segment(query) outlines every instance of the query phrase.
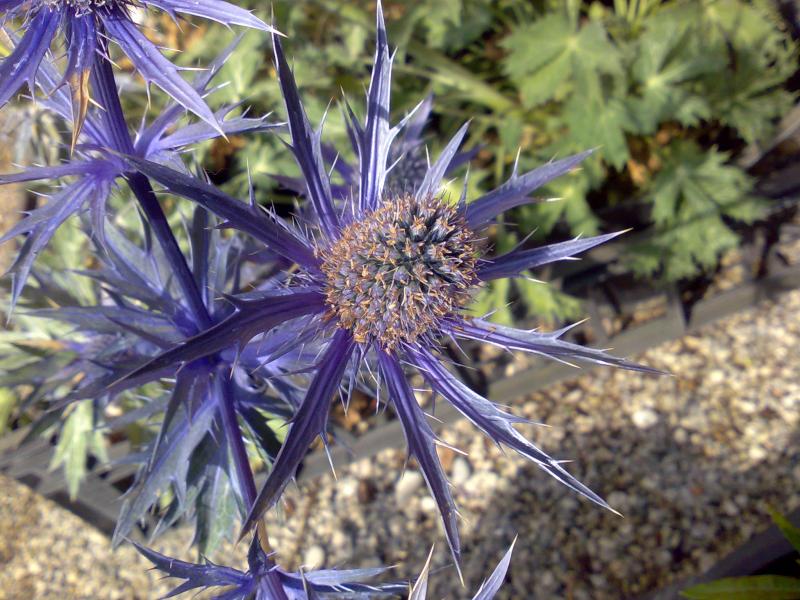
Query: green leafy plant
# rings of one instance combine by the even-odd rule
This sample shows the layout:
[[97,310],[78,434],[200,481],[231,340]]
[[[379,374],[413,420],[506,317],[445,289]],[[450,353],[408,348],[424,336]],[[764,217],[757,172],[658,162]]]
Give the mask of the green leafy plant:
[[628,208],[627,219],[645,234],[628,255],[629,266],[640,275],[675,281],[714,267],[721,253],[737,244],[738,239],[730,227],[730,221],[753,222],[765,207],[753,194],[753,181],[733,160],[746,145],[767,141],[779,117],[791,107],[792,95],[781,86],[796,69],[796,49],[769,4],[726,1],[643,3],[616,2],[613,10],[599,6],[554,8],[529,15],[529,22],[518,26],[501,43],[506,50],[503,68],[518,92],[520,104],[534,112],[521,113],[518,129],[524,131],[526,121],[542,120],[535,143],[552,155],[571,151],[591,139],[601,143],[595,164],[568,186],[564,202],[525,209],[527,224],[539,223],[539,235],[547,235],[562,222],[574,233],[593,233],[604,221],[604,214],[614,207]]

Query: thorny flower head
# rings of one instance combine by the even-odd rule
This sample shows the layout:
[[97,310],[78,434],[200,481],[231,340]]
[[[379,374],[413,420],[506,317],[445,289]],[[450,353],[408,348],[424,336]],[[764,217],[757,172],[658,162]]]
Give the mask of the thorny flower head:
[[90,76],[99,61],[110,61],[108,39],[116,42],[148,84],[153,83],[181,105],[221,132],[220,123],[199,92],[180,76],[179,71],[142,32],[131,17],[131,12],[137,8],[157,9],[165,12],[175,19],[180,15],[194,15],[227,25],[237,25],[273,32],[269,26],[246,10],[223,0],[1,0],[0,5],[0,28],[19,23],[24,33],[9,56],[0,63],[0,108],[9,101],[24,84],[28,84],[32,93],[37,71],[59,32],[63,30],[67,54],[67,62],[61,82],[69,85],[72,98],[75,139],[82,126],[91,99]]
[[388,186],[393,142],[413,116],[390,127],[390,84],[393,56],[389,51],[380,4],[377,14],[377,47],[363,125],[347,105],[349,135],[358,160],[349,194],[334,194],[318,129],[311,128],[278,37],[273,35],[275,61],[286,107],[292,150],[303,176],[308,207],[302,214],[304,229],[294,228],[273,215],[258,214],[205,182],[150,161],[130,158],[130,166],[160,182],[166,189],[196,201],[226,219],[229,225],[250,233],[299,266],[300,273],[283,296],[269,304],[239,301],[234,315],[163,354],[129,375],[134,378],[177,363],[188,363],[233,345],[243,349],[252,337],[294,318],[326,344],[302,403],[291,422],[282,448],[245,522],[243,534],[253,529],[264,512],[276,503],[317,435],[325,439],[330,404],[351,362],[376,373],[378,389],[397,414],[404,430],[410,455],[417,460],[442,517],[450,549],[458,564],[460,555],[456,508],[434,445],[439,443],[407,378],[406,367],[417,370],[435,393],[442,396],[490,438],[519,452],[567,486],[605,507],[604,501],[515,429],[514,424],[524,422],[458,381],[438,355],[442,338],[475,340],[561,360],[581,360],[650,372],[656,372],[598,350],[582,347],[561,338],[568,328],[549,333],[502,327],[467,315],[462,309],[471,291],[483,282],[518,276],[527,270],[578,254],[618,235],[610,234],[488,257],[480,232],[505,210],[530,202],[530,192],[577,166],[589,152],[550,163],[524,174],[514,173],[505,184],[468,203],[464,197],[452,204],[442,193],[442,181],[457,156],[468,126],[461,128],[413,188]]
[[393,350],[402,345],[411,344],[426,336],[445,317],[455,312],[470,299],[470,289],[478,282],[476,271],[478,249],[476,236],[466,226],[457,208],[432,197],[418,199],[409,195],[386,201],[378,208],[342,229],[340,237],[318,253],[322,258],[322,270],[326,277],[325,294],[330,314],[340,327],[350,330],[356,343],[367,345],[375,344],[386,350]]

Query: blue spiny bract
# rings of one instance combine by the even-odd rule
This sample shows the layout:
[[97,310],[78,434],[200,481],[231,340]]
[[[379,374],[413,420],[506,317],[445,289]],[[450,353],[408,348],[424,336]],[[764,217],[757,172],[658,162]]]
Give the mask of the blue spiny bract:
[[222,133],[218,120],[201,95],[180,76],[178,68],[162,55],[158,47],[145,36],[129,15],[130,6],[141,6],[165,11],[175,18],[180,14],[199,16],[228,25],[238,25],[268,31],[273,29],[246,10],[223,0],[1,0],[0,5],[0,28],[8,21],[21,20],[23,35],[16,42],[11,54],[0,63],[0,107],[7,103],[26,82],[32,90],[38,69],[60,29],[64,31],[67,59],[62,81],[69,84],[73,103],[73,147],[81,128],[90,102],[90,76],[98,63],[109,62],[109,40],[117,43],[146,82],[155,84],[177,102]]
[[47,7],[51,10],[69,10],[74,16],[79,17],[100,12],[113,10],[115,8],[131,4],[130,0],[41,0],[41,6]]
[[340,327],[351,331],[355,341],[361,344],[376,343],[385,350],[393,350],[401,344],[412,344],[437,326],[441,319],[455,312],[470,299],[470,289],[477,283],[476,266],[477,248],[476,239],[455,207],[437,198],[425,198],[419,201],[409,195],[385,201],[382,206],[344,227],[339,238],[327,249],[318,251],[327,280],[325,290],[326,300],[331,314]]

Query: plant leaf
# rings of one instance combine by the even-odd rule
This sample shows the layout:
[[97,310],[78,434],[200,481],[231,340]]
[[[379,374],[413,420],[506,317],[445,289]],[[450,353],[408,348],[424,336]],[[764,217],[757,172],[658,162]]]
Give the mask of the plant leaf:
[[780,530],[784,536],[797,551],[800,552],[800,528],[796,527],[781,513],[774,509],[770,509],[769,512],[772,519],[775,524]]
[[76,403],[65,419],[50,467],[54,469],[63,464],[68,486],[69,495],[72,500],[76,498],[81,480],[85,477],[87,470],[87,459],[90,454],[94,454],[103,461],[107,461],[102,433],[95,429],[93,400],[85,400]]
[[692,600],[795,600],[800,599],[800,578],[774,575],[759,575],[755,576],[726,578],[708,583],[697,585],[681,591],[681,595]]

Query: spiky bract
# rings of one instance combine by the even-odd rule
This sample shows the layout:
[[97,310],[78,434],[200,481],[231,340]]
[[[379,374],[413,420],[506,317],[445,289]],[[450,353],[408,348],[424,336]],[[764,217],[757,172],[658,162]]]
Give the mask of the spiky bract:
[[96,13],[104,9],[108,11],[116,7],[119,8],[123,7],[127,4],[131,4],[131,0],[41,0],[40,5],[44,8],[48,8],[51,10],[57,10],[61,9],[68,10],[75,16],[83,16]]

